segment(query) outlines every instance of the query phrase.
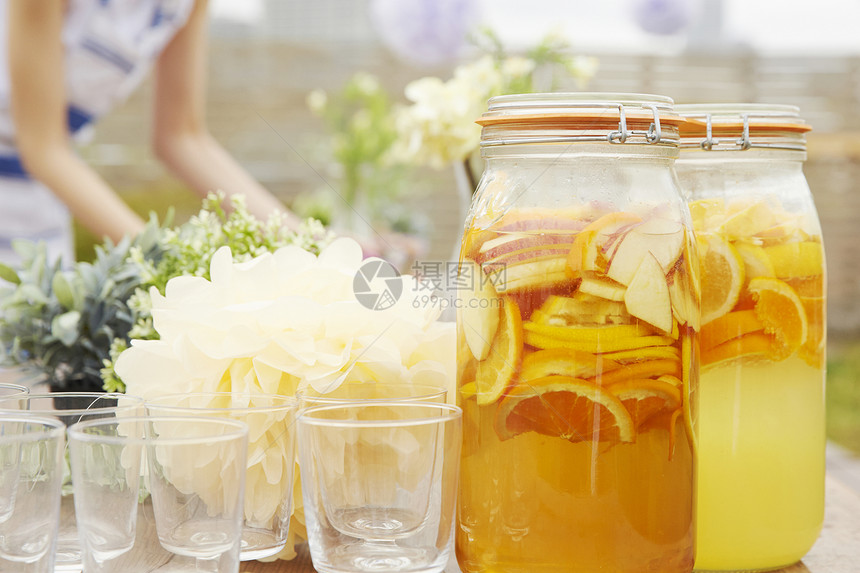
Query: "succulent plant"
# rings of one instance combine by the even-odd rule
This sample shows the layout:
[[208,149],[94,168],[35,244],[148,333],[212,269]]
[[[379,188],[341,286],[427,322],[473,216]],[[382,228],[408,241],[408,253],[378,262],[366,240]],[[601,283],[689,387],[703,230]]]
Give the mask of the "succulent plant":
[[30,364],[44,374],[52,390],[79,391],[100,391],[103,385],[100,372],[114,338],[125,339],[136,320],[128,305],[129,298],[141,284],[140,267],[128,260],[129,251],[133,246],[150,258],[158,257],[160,227],[154,217],[135,241],[125,240],[115,245],[110,242],[96,248],[96,257],[92,263],[77,263],[69,269],[64,269],[61,261],[49,261],[44,245],[21,241],[15,243],[15,248],[23,262],[18,270],[0,264],[0,278],[8,284],[0,288],[0,365]]

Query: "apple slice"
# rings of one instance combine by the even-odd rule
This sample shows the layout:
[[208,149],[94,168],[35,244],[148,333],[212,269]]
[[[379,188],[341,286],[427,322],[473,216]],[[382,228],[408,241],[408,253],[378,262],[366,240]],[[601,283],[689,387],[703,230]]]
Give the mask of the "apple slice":
[[605,214],[592,222],[577,236],[568,258],[569,272],[574,276],[580,276],[585,272],[596,272],[605,273],[608,261],[605,247],[616,243],[619,236],[623,235],[627,230],[641,222],[641,218],[634,214],[620,211]]
[[482,264],[489,262],[499,262],[504,259],[509,262],[520,261],[550,254],[564,254],[568,252],[574,241],[573,235],[565,234],[530,235],[517,233],[499,236],[484,243],[480,248],[476,261]]
[[514,293],[531,288],[545,288],[557,285],[570,280],[565,271],[566,263],[566,255],[540,259],[534,259],[527,262],[505,265],[497,270],[492,270],[488,276],[496,288],[496,292]]
[[554,209],[536,209],[517,211],[506,214],[502,219],[491,226],[499,232],[526,232],[531,234],[568,232],[575,233],[586,227],[587,219],[591,214],[587,207],[581,208],[564,210]]
[[461,300],[459,311],[463,334],[467,344],[473,356],[480,361],[486,359],[489,354],[491,346],[499,325],[501,303],[491,280],[485,276],[480,266],[472,260],[464,259],[459,270],[461,276],[470,280],[466,281],[469,287],[457,292]]
[[645,255],[650,253],[657,261],[665,275],[673,266],[682,252],[685,235],[683,226],[677,221],[660,217],[648,220],[628,232],[624,237],[611,257],[607,275],[614,280],[625,285],[629,284]]
[[632,315],[652,325],[666,333],[671,333],[673,329],[673,315],[669,289],[663,269],[655,256],[648,253],[637,268],[624,295],[624,301],[628,311]]
[[592,295],[598,297],[612,301],[623,301],[625,295],[626,287],[613,281],[591,275],[583,278],[579,288],[579,292]]

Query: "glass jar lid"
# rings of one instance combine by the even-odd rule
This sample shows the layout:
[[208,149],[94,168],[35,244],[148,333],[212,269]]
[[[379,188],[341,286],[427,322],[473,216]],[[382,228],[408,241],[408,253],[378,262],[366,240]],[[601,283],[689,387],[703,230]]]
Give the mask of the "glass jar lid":
[[535,143],[592,142],[677,145],[679,141],[679,127],[683,120],[673,110],[673,100],[669,97],[645,94],[582,93],[543,93],[507,95],[494,97],[489,100],[488,109],[477,122],[483,127],[481,146]]
[[700,148],[706,150],[744,150],[754,148],[763,148],[805,151],[806,147],[804,134],[811,130],[811,126],[801,119],[798,107],[787,105],[757,104],[745,103],[737,104],[714,103],[710,104],[688,104],[675,106],[675,110],[684,120],[680,127],[681,141],[681,148]]

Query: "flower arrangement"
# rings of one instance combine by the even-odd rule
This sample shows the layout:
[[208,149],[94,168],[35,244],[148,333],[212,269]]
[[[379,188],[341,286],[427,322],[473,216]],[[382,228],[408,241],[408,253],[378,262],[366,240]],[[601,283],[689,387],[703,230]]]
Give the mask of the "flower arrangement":
[[213,194],[206,199],[199,214],[181,226],[171,227],[168,222],[162,226],[152,217],[144,232],[132,241],[125,240],[116,245],[109,242],[97,248],[94,263],[79,262],[64,270],[60,261],[49,261],[44,246],[26,242],[15,243],[23,264],[16,270],[0,263],[0,305],[0,366],[28,365],[45,377],[53,390],[84,391],[100,390],[123,391],[124,385],[113,373],[111,358],[126,347],[130,338],[150,338],[158,334],[152,329],[149,311],[150,286],[162,292],[169,278],[182,275],[208,276],[210,260],[219,247],[229,246],[239,259],[247,259],[286,245],[294,245],[316,253],[333,238],[318,221],[308,220],[297,233],[286,230],[277,213],[264,223],[249,215],[241,197],[231,198],[232,211],[228,214],[222,207],[224,194]]
[[[407,166],[393,159],[390,150],[397,137],[394,120],[392,101],[375,76],[359,71],[339,91],[330,93],[317,88],[308,95],[307,104],[313,114],[323,121],[329,134],[326,147],[332,161],[332,180],[337,182],[338,197],[334,197],[331,189],[322,188],[311,196],[305,195],[298,198],[293,207],[306,215],[314,215],[327,223],[351,232],[360,231],[362,226],[371,225],[393,232],[415,234],[421,232],[426,224],[416,214],[406,212],[399,204],[407,191]],[[367,220],[362,220],[357,213],[361,213]]]
[[[150,289],[152,326],[159,339],[132,339],[130,347],[120,354],[114,365],[128,392],[146,398],[171,393],[218,391],[254,395],[269,394],[292,395],[309,385],[319,392],[328,392],[343,383],[371,380],[404,383],[427,383],[448,388],[454,382],[454,324],[438,322],[439,306],[421,304],[420,289],[411,287],[409,276],[400,276],[402,295],[386,310],[373,310],[355,298],[354,281],[359,268],[375,260],[363,258],[360,246],[350,238],[338,238],[317,255],[296,246],[287,246],[240,262],[229,246],[220,247],[211,258],[208,277],[184,275],[169,279],[163,294],[154,286]],[[247,468],[250,507],[246,502],[246,515],[262,514],[278,503],[275,485],[282,477],[284,468],[261,457]],[[300,491],[296,481],[291,536],[282,558],[294,557],[293,544],[305,537]],[[265,434],[270,418],[248,418],[251,437]],[[195,487],[206,489],[206,480],[217,480],[219,476],[196,476]]]
[[405,87],[405,96],[412,104],[398,108],[395,118],[395,127],[398,136],[391,152],[395,161],[439,168],[468,159],[477,148],[480,140],[481,127],[474,122],[485,110],[488,99],[497,95],[533,92],[538,86],[547,91],[555,90],[562,75],[574,79],[580,87],[594,75],[598,60],[589,57],[569,55],[570,46],[557,35],[549,35],[538,45],[521,56],[510,56],[497,36],[491,30],[484,30],[475,38],[475,42],[486,55],[457,67],[451,79],[444,81],[436,77],[425,77],[412,82]]

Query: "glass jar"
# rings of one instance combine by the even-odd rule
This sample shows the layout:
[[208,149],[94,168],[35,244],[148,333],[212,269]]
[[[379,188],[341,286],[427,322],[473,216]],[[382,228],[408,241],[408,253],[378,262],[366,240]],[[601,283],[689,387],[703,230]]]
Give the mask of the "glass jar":
[[825,426],[824,415],[825,343],[825,268],[820,226],[802,167],[805,156],[805,133],[809,129],[792,106],[714,105],[678,106],[678,111],[688,120],[682,128],[682,153],[675,169],[688,196],[699,248],[702,290],[701,357],[696,569],[722,571],[774,569],[796,562],[811,548],[821,529],[824,509]]
[[612,571],[616,573],[689,572],[693,567],[694,405],[698,371],[693,352],[699,313],[693,270],[697,266],[689,213],[672,168],[678,153],[678,118],[669,98],[640,95],[578,94],[530,94],[494,97],[482,119],[482,154],[486,165],[466,223],[458,279],[458,403],[464,410],[464,436],[456,547],[459,564],[464,572],[528,573]]

